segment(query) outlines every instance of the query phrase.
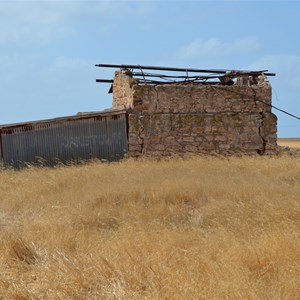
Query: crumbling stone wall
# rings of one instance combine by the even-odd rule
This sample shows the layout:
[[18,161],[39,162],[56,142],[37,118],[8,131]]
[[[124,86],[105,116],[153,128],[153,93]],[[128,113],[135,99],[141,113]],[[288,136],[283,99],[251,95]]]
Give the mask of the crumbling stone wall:
[[133,106],[133,95],[132,86],[135,80],[128,75],[128,71],[124,70],[120,70],[122,71],[116,71],[115,74],[113,84],[113,109],[124,109],[132,108]]
[[144,154],[163,155],[192,152],[205,153],[236,154],[234,153],[256,154],[275,153],[277,145],[277,118],[271,111],[271,87],[266,77],[262,75],[255,84],[251,84],[247,81],[239,80],[233,85],[229,86],[225,85],[185,84],[141,85],[137,83],[125,70],[116,74],[113,89],[113,108],[129,108],[128,124],[129,154],[136,155]]

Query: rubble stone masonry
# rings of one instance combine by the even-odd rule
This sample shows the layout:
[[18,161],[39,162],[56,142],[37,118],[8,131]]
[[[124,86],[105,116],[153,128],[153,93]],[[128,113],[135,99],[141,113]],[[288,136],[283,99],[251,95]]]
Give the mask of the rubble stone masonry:
[[266,77],[262,75],[256,84],[243,84],[241,80],[237,80],[232,86],[222,85],[208,85],[199,83],[146,85],[137,83],[135,79],[131,78],[127,71],[123,70],[115,74],[113,89],[113,108],[128,108],[128,129],[129,155],[168,155],[182,153],[204,153],[235,154],[239,153],[248,154],[273,154],[277,148],[277,118],[271,111],[271,87]]

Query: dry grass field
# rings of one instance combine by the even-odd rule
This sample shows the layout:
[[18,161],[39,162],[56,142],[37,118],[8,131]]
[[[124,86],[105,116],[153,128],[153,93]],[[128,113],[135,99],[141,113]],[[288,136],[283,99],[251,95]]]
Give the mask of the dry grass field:
[[279,138],[278,140],[278,144],[281,146],[285,146],[293,148],[300,149],[300,138]]
[[279,157],[247,157],[237,158],[199,157],[163,159],[129,159],[115,163],[91,162],[83,165],[52,168],[28,168],[20,171],[0,170],[0,299],[232,299],[300,299],[300,158],[283,155]]

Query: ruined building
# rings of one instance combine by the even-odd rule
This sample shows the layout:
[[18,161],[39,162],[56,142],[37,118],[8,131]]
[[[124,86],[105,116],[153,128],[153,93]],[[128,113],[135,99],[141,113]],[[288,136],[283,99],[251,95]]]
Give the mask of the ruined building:
[[[229,154],[271,154],[276,151],[277,143],[277,118],[271,111],[271,101],[272,95],[271,86],[266,75],[275,75],[262,71],[256,72],[234,71],[225,71],[217,75],[209,76],[189,76],[179,80],[182,76],[169,76],[178,79],[170,82],[152,80],[150,75],[143,72],[137,73],[132,70],[123,67],[120,71],[116,71],[112,84],[113,104],[113,109],[126,109],[128,113],[128,154],[133,155],[166,155],[182,153]],[[164,79],[168,75],[158,75]]]
[[[96,81],[112,83],[110,90],[113,94],[113,108],[101,112],[85,113],[59,118],[38,121],[4,125],[0,125],[0,164],[22,166],[27,163],[41,163],[52,166],[58,162],[80,161],[95,158],[110,160],[119,160],[127,154],[131,156],[148,155],[168,155],[186,153],[225,154],[273,154],[277,148],[276,124],[277,118],[271,111],[271,87],[267,77],[275,74],[258,71],[253,72],[239,71],[186,69],[124,65],[96,65],[102,67],[119,67],[113,79],[100,79]],[[151,73],[147,70],[155,70],[163,74]]]

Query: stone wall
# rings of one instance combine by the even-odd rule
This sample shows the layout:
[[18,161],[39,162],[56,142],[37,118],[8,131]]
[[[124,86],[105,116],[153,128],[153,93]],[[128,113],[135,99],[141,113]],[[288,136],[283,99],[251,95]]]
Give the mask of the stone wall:
[[261,76],[255,84],[242,84],[240,79],[232,86],[220,85],[188,84],[140,85],[124,70],[116,74],[113,89],[114,96],[113,104],[114,108],[126,108],[130,110],[128,117],[129,154],[134,155],[146,154],[153,155],[166,155],[191,152],[204,153],[237,154],[235,153],[255,154],[274,153],[276,149],[277,134],[276,117],[271,111],[271,87],[265,76]]
[[120,70],[122,71],[116,71],[115,74],[113,84],[113,101],[112,105],[113,109],[128,109],[133,107],[133,95],[132,86],[134,82],[134,79],[129,76],[128,75],[128,71],[124,70]]

